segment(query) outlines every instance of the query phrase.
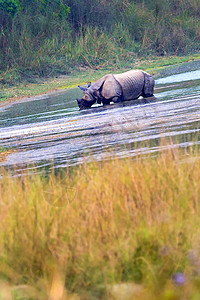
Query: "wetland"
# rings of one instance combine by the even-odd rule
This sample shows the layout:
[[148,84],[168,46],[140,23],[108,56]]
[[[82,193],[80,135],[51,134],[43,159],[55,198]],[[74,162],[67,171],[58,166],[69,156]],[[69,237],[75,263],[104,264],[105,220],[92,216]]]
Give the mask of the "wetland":
[[[82,93],[78,88],[74,88],[25,99],[17,101],[0,108],[0,135],[1,147],[11,149],[4,160],[0,162],[1,166],[11,168],[16,167],[19,171],[30,166],[35,169],[48,168],[60,168],[79,164],[88,161],[98,161],[112,157],[125,157],[148,153],[156,153],[170,147],[186,147],[199,144],[200,92],[200,61],[196,61],[168,67],[162,70],[156,78],[155,93],[155,99],[146,101],[142,98],[136,101],[128,101],[121,104],[114,104],[104,107],[96,105],[89,110],[79,111],[75,99],[81,97]],[[160,143],[163,138],[165,143]]]

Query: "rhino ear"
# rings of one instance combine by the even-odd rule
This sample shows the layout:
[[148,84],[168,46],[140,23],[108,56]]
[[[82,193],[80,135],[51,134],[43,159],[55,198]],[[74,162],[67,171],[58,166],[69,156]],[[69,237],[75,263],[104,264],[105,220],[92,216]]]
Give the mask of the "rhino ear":
[[79,88],[84,91],[88,91],[86,90],[88,89],[81,86],[78,85]]

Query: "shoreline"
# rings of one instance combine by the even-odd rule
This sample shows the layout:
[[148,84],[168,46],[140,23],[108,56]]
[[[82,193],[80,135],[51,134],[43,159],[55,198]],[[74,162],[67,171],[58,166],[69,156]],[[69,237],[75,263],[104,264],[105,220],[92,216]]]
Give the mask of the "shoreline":
[[126,71],[131,69],[136,69],[140,68],[156,76],[158,75],[161,70],[192,61],[196,61],[200,60],[200,54],[195,54],[187,56],[179,57],[175,56],[165,57],[156,57],[133,64],[130,68],[117,68],[117,66],[107,69],[96,70],[92,69],[78,70],[73,70],[70,75],[63,75],[58,77],[46,78],[42,78],[36,83],[28,83],[30,84],[23,83],[13,86],[8,86],[10,87],[3,86],[1,91],[2,95],[0,99],[0,108],[13,104],[13,103],[25,100],[28,101],[37,98],[37,97],[42,98],[46,95],[57,93],[63,93],[68,89],[77,87],[80,84],[85,84],[89,79],[93,82],[107,73],[111,73],[115,69],[117,73]]
[[38,100],[38,101],[42,99],[46,96],[48,97],[50,95],[56,94],[60,94],[66,92],[67,89],[54,89],[52,90],[48,90],[50,91],[39,94],[28,96],[14,97],[4,101],[0,102],[0,109],[11,105],[15,103],[29,102],[30,101],[34,100]]

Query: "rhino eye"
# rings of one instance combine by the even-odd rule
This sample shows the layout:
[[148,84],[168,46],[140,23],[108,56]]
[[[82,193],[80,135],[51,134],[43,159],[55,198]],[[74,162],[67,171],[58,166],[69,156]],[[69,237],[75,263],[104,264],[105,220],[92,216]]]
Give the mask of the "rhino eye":
[[90,100],[90,98],[87,94],[85,96],[85,100]]

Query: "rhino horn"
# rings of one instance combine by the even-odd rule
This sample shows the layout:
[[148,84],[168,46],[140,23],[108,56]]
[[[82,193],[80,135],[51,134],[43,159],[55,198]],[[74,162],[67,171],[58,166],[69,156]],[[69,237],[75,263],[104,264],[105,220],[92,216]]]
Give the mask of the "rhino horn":
[[88,89],[91,85],[91,82],[88,82],[88,87],[87,85]]
[[83,86],[78,85],[79,88],[84,91],[87,91],[87,88],[81,87]]

